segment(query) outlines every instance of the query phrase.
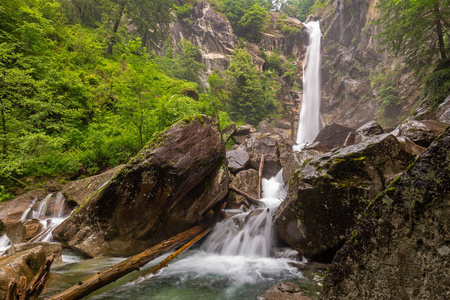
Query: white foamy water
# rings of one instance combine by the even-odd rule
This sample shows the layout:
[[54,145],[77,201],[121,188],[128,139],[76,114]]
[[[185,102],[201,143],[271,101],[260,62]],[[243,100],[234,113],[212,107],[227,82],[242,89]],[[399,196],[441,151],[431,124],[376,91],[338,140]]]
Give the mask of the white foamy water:
[[321,34],[319,22],[310,22],[305,25],[309,33],[309,45],[303,66],[303,98],[300,113],[299,124],[296,143],[298,144],[294,148],[295,151],[300,151],[304,146],[307,143],[313,142],[320,130],[320,107],[321,97],[320,86],[321,84],[320,79],[321,57],[320,53],[321,41]]

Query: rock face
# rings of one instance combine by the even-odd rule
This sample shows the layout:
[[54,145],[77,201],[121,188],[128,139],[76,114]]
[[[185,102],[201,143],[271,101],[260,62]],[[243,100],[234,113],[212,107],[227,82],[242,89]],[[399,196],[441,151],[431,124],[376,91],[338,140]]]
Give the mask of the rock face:
[[450,299],[450,195],[449,191],[450,183],[450,130],[447,129],[421,156],[413,166],[406,171],[385,190],[382,194],[372,201],[363,216],[355,227],[345,245],[336,255],[326,277],[321,299],[425,299]]
[[323,60],[322,69],[322,96],[321,111],[324,124],[339,123],[349,127],[356,128],[375,118],[384,119],[384,123],[395,124],[403,118],[419,100],[421,87],[419,80],[414,77],[412,72],[408,70],[400,70],[398,77],[399,104],[388,108],[383,115],[379,108],[381,104],[380,96],[373,84],[375,77],[379,74],[384,75],[393,68],[397,69],[401,64],[387,53],[380,44],[381,40],[373,37],[381,32],[381,26],[373,23],[379,16],[377,8],[378,0],[333,0],[324,9],[320,23],[323,35],[322,44],[322,56]]
[[225,146],[221,139],[217,124],[205,116],[200,116],[187,120],[180,121],[162,133],[145,147],[90,200],[54,231],[55,239],[65,242],[72,248],[92,257],[102,254],[109,255],[130,255],[139,252],[187,229],[197,222],[201,222],[208,212],[226,196],[228,188],[229,175],[225,165]]
[[290,181],[288,195],[275,213],[274,218],[275,229],[278,236],[303,255],[321,261],[330,261],[334,253],[344,242],[352,227],[371,199],[385,188],[385,183],[402,171],[414,160],[414,155],[405,151],[395,137],[389,134],[372,137],[359,144],[343,148],[338,151],[314,158],[304,163]]
[[311,298],[305,296],[300,288],[294,284],[290,282],[280,282],[274,286],[270,289],[263,295],[262,300],[311,300]]

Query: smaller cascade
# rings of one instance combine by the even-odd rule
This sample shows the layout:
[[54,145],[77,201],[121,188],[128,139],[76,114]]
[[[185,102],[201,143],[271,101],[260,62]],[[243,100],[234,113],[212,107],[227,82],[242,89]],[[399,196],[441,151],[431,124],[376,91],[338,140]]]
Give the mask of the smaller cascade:
[[294,151],[299,151],[308,143],[313,142],[320,130],[320,104],[321,100],[320,81],[321,55],[320,56],[321,38],[321,34],[319,22],[314,21],[304,24],[309,33],[309,44],[303,66],[304,70],[303,74],[303,98],[300,113],[298,130],[297,135],[296,146],[294,146]]

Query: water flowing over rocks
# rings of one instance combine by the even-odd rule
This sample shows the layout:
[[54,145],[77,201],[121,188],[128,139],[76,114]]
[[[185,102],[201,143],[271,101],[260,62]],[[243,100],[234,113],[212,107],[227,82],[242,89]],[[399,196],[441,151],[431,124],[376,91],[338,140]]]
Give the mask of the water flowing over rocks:
[[274,214],[274,222],[277,235],[304,256],[318,260],[329,261],[342,244],[360,215],[367,206],[370,200],[386,187],[386,181],[389,181],[406,168],[415,158],[413,154],[405,151],[398,140],[393,135],[385,134],[372,137],[359,144],[351,146],[304,161],[300,168],[291,178],[287,197]]
[[210,117],[200,116],[181,121],[167,129],[145,147],[84,205],[54,231],[54,237],[76,250],[92,257],[100,255],[130,255],[141,251],[189,228],[194,224],[202,221],[213,207],[223,200],[228,190],[229,175],[225,165],[225,147],[216,123]]
[[345,244],[335,257],[324,282],[324,289],[321,295],[321,299],[429,299],[450,299],[450,227],[450,168],[450,132],[448,128],[420,157],[413,166],[409,168],[384,191],[371,202],[348,238]]

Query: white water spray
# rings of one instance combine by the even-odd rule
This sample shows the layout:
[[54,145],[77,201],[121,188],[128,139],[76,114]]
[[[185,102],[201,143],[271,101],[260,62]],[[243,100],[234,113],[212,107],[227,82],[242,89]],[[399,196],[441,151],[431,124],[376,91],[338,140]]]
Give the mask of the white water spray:
[[300,113],[299,124],[296,143],[297,143],[293,150],[301,150],[306,143],[313,142],[320,130],[320,104],[321,100],[320,85],[320,78],[321,58],[320,54],[321,40],[321,34],[319,22],[310,22],[305,25],[309,33],[309,45],[303,65],[303,98]]

